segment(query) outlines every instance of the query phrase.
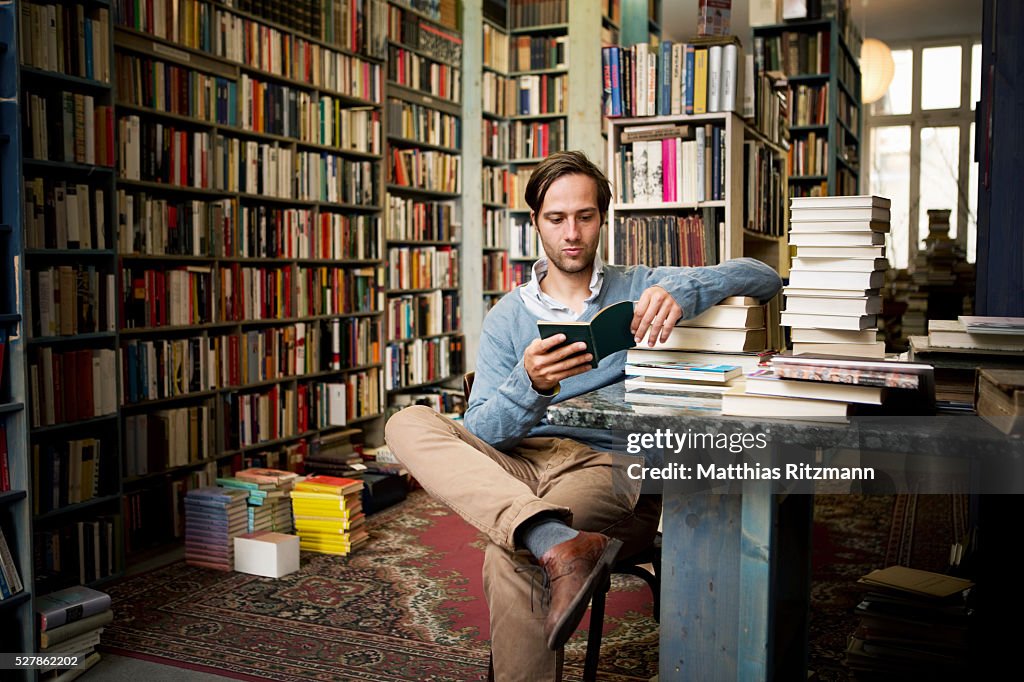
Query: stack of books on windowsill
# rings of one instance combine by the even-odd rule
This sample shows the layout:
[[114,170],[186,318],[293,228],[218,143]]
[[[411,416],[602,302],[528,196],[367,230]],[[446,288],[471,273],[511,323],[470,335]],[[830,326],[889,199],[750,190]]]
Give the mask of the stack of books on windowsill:
[[77,656],[80,663],[77,667],[65,670],[42,671],[40,679],[65,681],[75,679],[95,665],[101,656],[94,648],[99,644],[104,626],[113,621],[112,601],[109,594],[84,586],[73,586],[44,596],[36,600],[36,610],[39,621],[39,654],[46,657]]
[[742,381],[743,374],[757,368],[762,358],[766,343],[765,308],[749,297],[730,297],[696,317],[678,322],[666,342],[650,348],[645,340],[627,352],[625,394],[626,401],[636,404],[676,406],[691,409],[721,409],[721,394]]
[[878,290],[883,284],[888,263],[884,256],[885,233],[890,229],[890,200],[873,196],[841,196],[837,197],[795,197],[791,199],[790,245],[798,247],[785,292],[785,309],[782,314],[782,325],[791,327],[794,354],[813,353],[882,359],[885,354],[885,343],[877,340],[877,315],[882,312],[882,299]]

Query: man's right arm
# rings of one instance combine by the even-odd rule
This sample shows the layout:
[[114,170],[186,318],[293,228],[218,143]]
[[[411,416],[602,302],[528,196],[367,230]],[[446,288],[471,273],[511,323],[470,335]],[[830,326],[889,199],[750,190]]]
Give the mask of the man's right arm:
[[576,355],[580,349],[574,346],[556,347],[565,339],[560,335],[543,340],[535,339],[520,358],[515,350],[511,328],[502,333],[486,320],[482,333],[475,376],[464,424],[472,433],[500,450],[512,448],[521,440],[544,418],[547,408],[557,393],[558,381],[589,369],[589,355]]

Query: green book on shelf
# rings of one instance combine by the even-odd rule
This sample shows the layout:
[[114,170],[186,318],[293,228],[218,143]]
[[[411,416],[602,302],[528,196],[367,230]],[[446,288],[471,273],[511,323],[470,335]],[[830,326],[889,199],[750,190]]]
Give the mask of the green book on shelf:
[[602,359],[616,352],[634,347],[635,343],[630,327],[634,312],[634,302],[624,301],[607,306],[601,310],[589,321],[537,321],[541,338],[548,338],[560,333],[565,334],[566,338],[565,345],[582,341],[587,344],[587,348],[583,353],[592,353],[591,367],[596,368]]

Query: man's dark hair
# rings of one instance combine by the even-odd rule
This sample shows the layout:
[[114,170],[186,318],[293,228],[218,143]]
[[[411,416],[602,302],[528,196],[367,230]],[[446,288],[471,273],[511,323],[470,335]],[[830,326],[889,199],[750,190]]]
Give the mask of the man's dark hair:
[[611,197],[610,184],[603,172],[580,151],[564,151],[552,154],[534,168],[525,190],[525,200],[533,211],[539,213],[547,192],[553,182],[566,175],[584,175],[594,180],[597,190],[598,205],[602,218],[607,214]]

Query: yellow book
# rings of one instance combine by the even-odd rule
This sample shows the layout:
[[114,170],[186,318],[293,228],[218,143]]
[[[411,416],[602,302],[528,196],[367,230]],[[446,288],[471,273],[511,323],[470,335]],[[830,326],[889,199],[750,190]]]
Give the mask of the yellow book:
[[707,114],[708,60],[708,52],[707,48],[696,48],[694,55],[694,114]]
[[300,551],[305,551],[323,554],[342,556],[346,556],[351,552],[351,548],[329,548],[312,547],[304,546],[300,541]]
[[301,532],[311,531],[316,532],[326,532],[337,533],[349,531],[353,527],[358,527],[363,521],[364,517],[359,516],[353,519],[314,520],[296,517],[294,523],[297,530]]
[[339,513],[356,512],[361,509],[361,500],[354,500],[348,501],[343,498],[323,499],[325,500],[296,498],[292,494],[292,507],[294,512],[310,516],[336,515]]

